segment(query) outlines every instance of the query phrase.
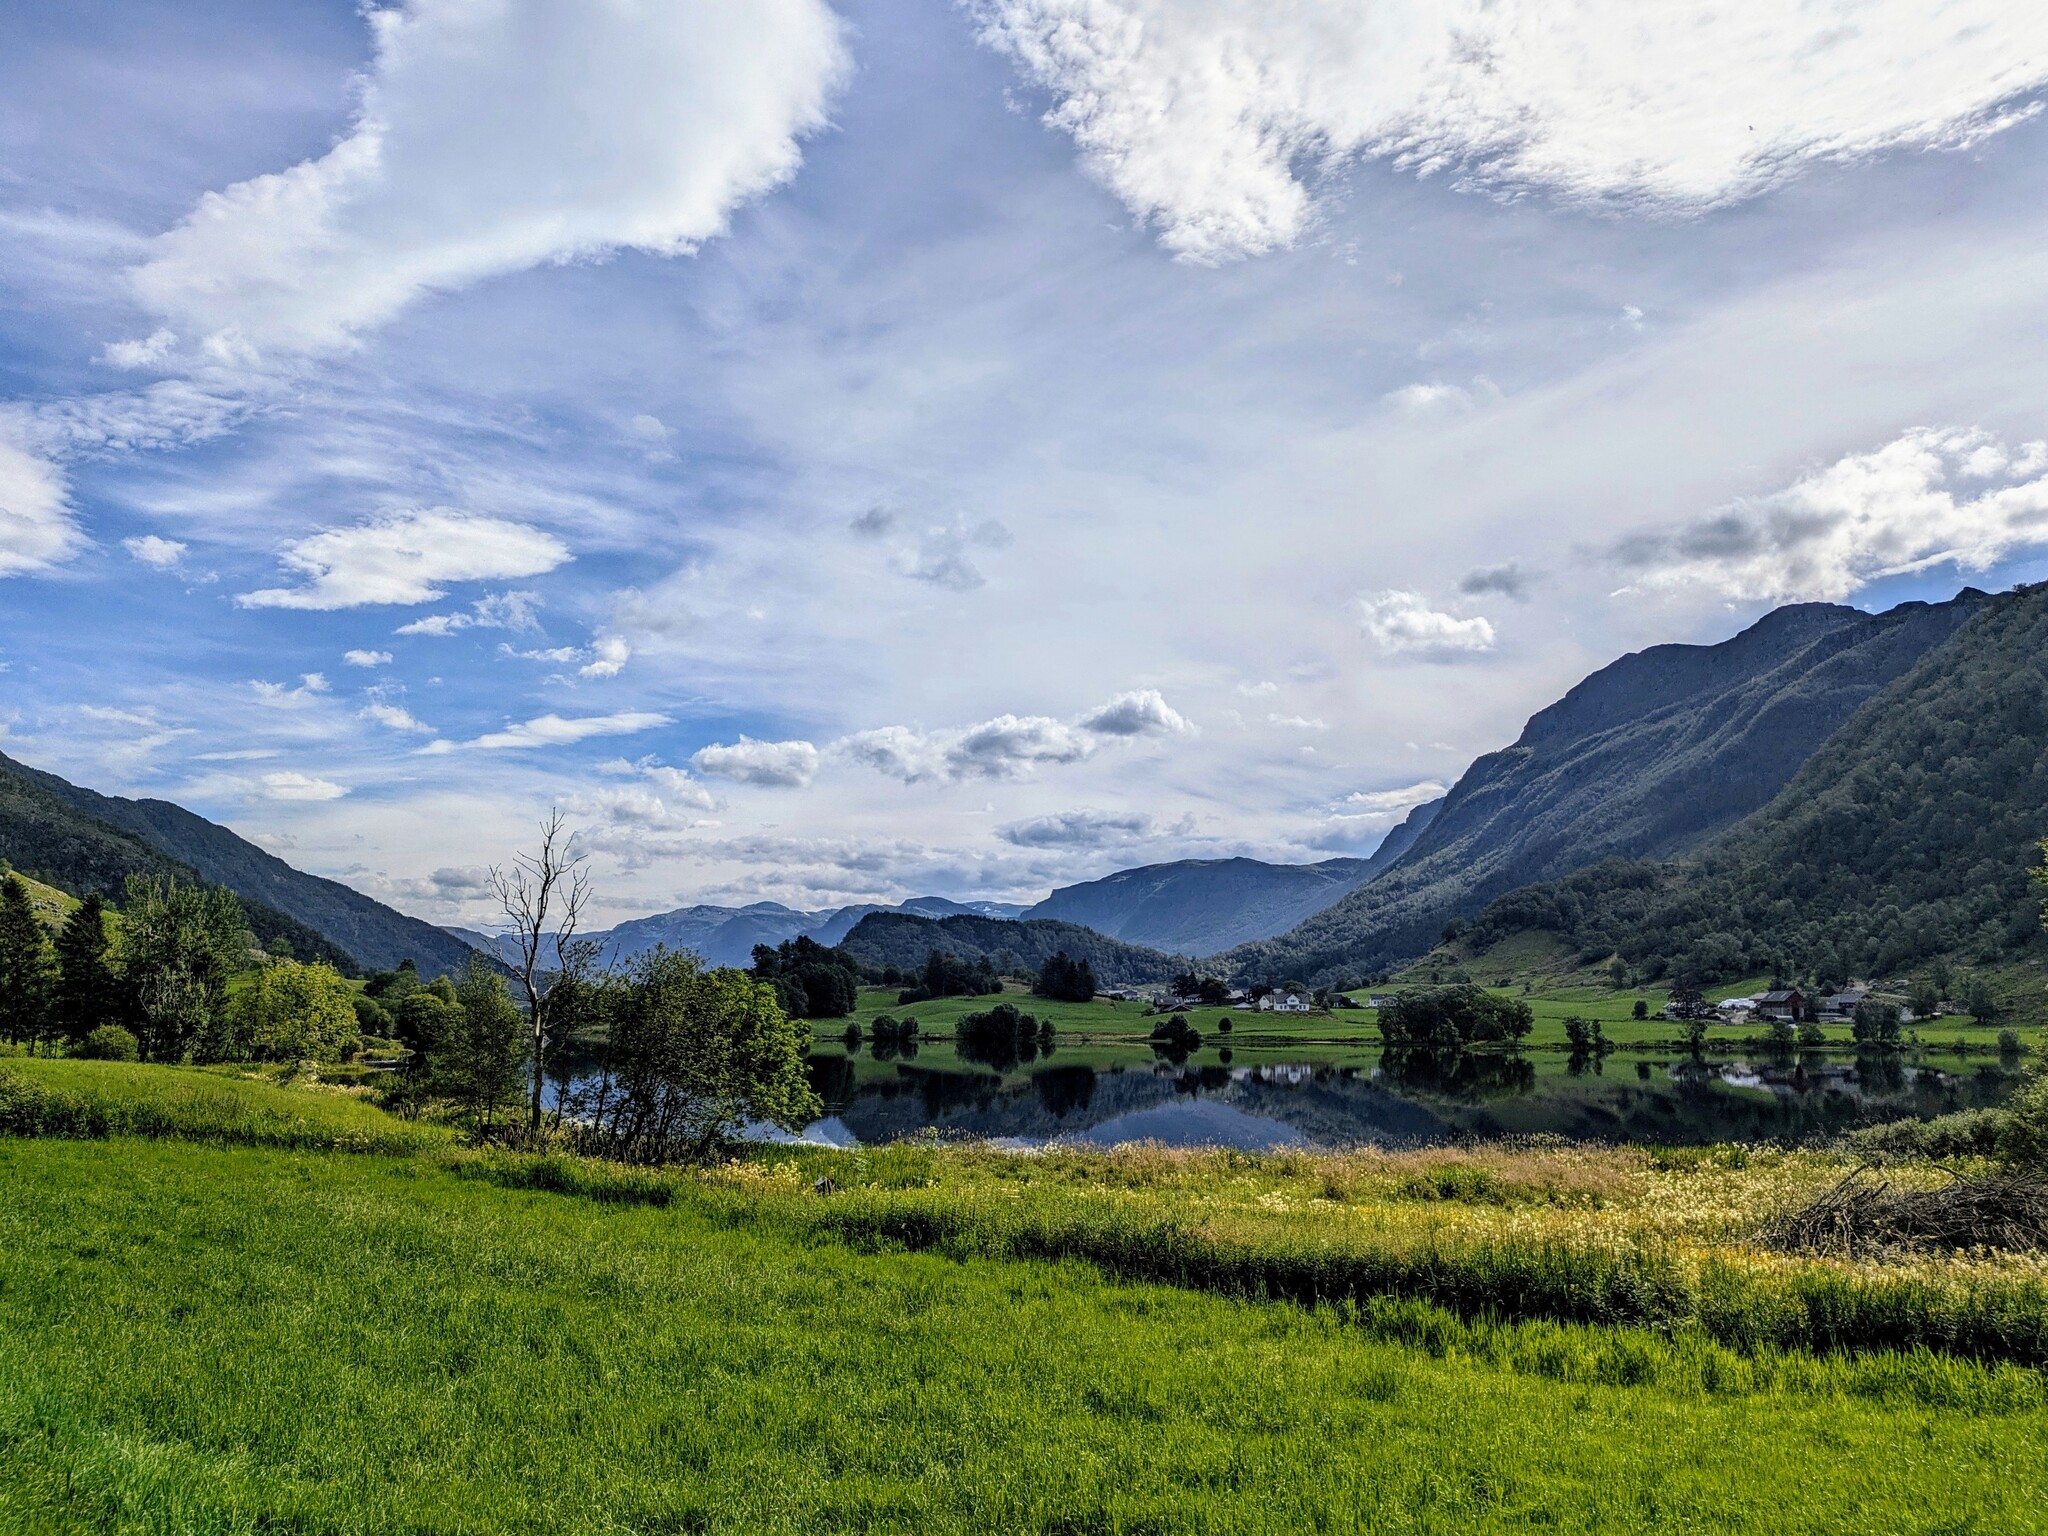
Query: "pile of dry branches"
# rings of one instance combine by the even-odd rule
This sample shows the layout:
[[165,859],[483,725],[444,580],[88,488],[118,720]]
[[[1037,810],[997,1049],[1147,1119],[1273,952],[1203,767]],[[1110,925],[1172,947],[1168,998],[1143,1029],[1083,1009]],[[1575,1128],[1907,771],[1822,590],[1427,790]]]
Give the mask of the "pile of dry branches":
[[2048,1179],[2037,1175],[1994,1174],[1954,1177],[1947,1186],[1935,1189],[1901,1188],[1866,1165],[1857,1169],[1806,1206],[1771,1223],[1764,1234],[1770,1245],[1788,1251],[1867,1258],[1926,1251],[1984,1248],[2018,1251],[2048,1249]]

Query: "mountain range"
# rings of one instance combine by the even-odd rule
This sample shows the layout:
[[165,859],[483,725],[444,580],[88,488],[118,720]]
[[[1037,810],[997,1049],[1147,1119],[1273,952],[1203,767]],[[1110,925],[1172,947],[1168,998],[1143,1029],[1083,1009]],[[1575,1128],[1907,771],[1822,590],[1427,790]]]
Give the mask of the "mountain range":
[[1633,653],[1597,671],[1531,719],[1514,745],[1482,757],[1456,782],[1427,826],[1384,872],[1280,937],[1243,945],[1221,958],[1221,967],[1245,977],[1298,976],[1315,984],[1370,974],[1429,950],[1452,922],[1474,916],[1495,899],[1519,887],[1572,874],[1609,858],[1667,859],[1683,855],[1773,801],[1839,729],[1997,599],[1968,588],[1946,604],[1907,603],[1878,614],[1832,604],[1799,604],[1776,610],[1717,646],[1664,645]]

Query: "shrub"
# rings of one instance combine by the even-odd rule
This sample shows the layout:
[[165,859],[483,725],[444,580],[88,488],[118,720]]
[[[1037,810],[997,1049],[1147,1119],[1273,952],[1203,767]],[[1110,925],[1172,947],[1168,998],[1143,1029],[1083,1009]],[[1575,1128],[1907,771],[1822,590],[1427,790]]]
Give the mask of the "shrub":
[[2048,1169],[2048,1069],[2036,1069],[2015,1093],[2008,1106],[1998,1148],[2000,1158],[2011,1164],[2022,1168]]
[[89,1031],[77,1053],[86,1059],[110,1061],[133,1062],[139,1059],[139,1042],[132,1032],[118,1025],[102,1025]]

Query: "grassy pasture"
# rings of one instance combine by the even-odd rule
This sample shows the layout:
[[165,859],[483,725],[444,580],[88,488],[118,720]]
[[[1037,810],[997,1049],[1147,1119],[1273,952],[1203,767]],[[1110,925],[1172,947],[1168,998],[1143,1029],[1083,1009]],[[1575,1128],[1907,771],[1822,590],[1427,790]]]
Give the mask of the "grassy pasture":
[[[1470,1324],[1418,1303],[1313,1308],[1112,1279],[1094,1263],[933,1252],[775,1217],[831,1205],[799,1193],[806,1165],[751,1165],[708,1181],[678,1178],[669,1203],[624,1203],[511,1186],[520,1166],[153,1142],[0,1141],[0,1528],[36,1532],[1298,1532],[2039,1530],[2048,1426],[2036,1373],[1924,1357],[1739,1359],[1707,1344],[1619,1328]],[[1267,1196],[1330,1176],[1312,1163],[1128,1160],[1048,1166],[1043,1177],[1184,1199],[1241,1174]],[[897,1198],[992,1198],[1027,1161],[920,1163],[908,1155],[834,1162],[863,1188],[930,1175],[938,1184]],[[1428,1170],[1392,1164],[1371,1174],[1419,1199]],[[1433,1176],[1440,1191],[1483,1187],[1471,1168]]]

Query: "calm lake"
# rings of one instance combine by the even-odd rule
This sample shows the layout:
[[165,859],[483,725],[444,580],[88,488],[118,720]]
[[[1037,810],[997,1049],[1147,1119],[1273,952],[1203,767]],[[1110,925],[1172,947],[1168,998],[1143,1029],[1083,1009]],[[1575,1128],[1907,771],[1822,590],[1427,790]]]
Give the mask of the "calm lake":
[[945,1051],[945,1061],[818,1048],[809,1059],[810,1075],[828,1111],[802,1138],[839,1145],[882,1144],[926,1131],[1031,1147],[1058,1140],[1099,1146],[1138,1141],[1262,1151],[1293,1147],[1424,1146],[1469,1138],[1547,1134],[1582,1140],[1685,1144],[1731,1141],[1795,1143],[1821,1139],[1862,1125],[1998,1105],[2018,1082],[2018,1066],[1990,1057],[1944,1061],[1814,1053],[1777,1060],[1657,1058],[1629,1052],[1575,1062],[1560,1052],[1532,1051],[1517,1055],[1359,1053],[1354,1059],[1217,1061],[1214,1050],[1178,1063],[1134,1048],[1064,1052],[1001,1072],[972,1069]]

